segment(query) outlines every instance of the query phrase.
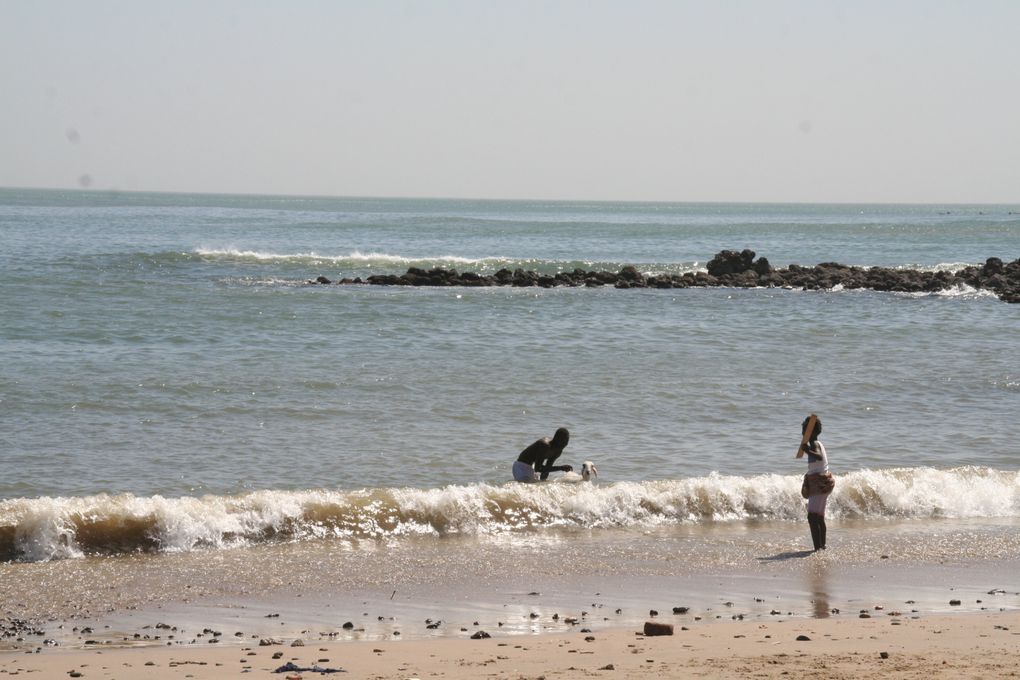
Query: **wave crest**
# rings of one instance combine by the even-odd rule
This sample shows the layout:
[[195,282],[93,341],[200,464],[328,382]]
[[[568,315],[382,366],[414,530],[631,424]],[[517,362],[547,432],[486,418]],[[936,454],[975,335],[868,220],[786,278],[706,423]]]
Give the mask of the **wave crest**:
[[[480,484],[429,489],[395,488],[348,491],[323,489],[296,491],[264,490],[239,495],[167,498],[161,496],[139,497],[129,494],[63,498],[37,498],[0,501],[0,560],[38,561],[135,552],[174,552],[235,547],[273,540],[310,540],[328,538],[374,539],[410,535],[484,534],[556,527],[613,528],[755,519],[769,521],[799,520],[804,514],[799,475],[730,476],[715,474],[698,478],[602,484]],[[832,517],[876,518],[891,517],[928,519],[1020,516],[1020,472],[966,467],[949,470],[914,468],[857,471],[839,476],[829,506]]]
[[489,263],[514,262],[513,258],[494,257],[470,258],[451,255],[416,258],[377,252],[363,253],[357,250],[342,255],[325,255],[311,251],[303,253],[280,253],[232,248],[219,249],[197,248],[193,252],[202,259],[254,263],[299,264],[334,264],[340,266],[357,266],[361,267],[380,266],[411,266],[425,262],[450,265],[476,265]]

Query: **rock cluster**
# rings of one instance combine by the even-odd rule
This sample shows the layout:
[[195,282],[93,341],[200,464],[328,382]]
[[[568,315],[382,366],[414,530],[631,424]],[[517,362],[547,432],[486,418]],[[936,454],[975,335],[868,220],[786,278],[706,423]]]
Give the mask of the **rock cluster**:
[[4,617],[0,619],[0,640],[12,639],[20,642],[25,641],[26,636],[44,636],[46,632],[32,622],[24,619],[8,617]]
[[[537,287],[577,286],[596,287],[611,285],[617,288],[766,287],[801,288],[808,290],[831,289],[838,286],[848,289],[867,289],[896,292],[934,292],[964,285],[993,291],[1001,300],[1013,303],[1020,303],[1020,259],[1007,263],[996,257],[988,258],[984,265],[966,267],[958,271],[926,271],[877,267],[867,268],[828,262],[809,267],[792,264],[787,268],[773,268],[766,258],[755,259],[755,252],[747,249],[740,251],[722,250],[707,264],[707,271],[679,274],[643,274],[631,265],[625,266],[618,272],[575,270],[551,275],[520,269],[502,269],[491,275],[437,268],[426,270],[411,267],[404,275],[373,275],[366,278],[344,278],[334,283],[409,286],[454,286],[479,287],[494,286]],[[309,284],[334,284],[332,280],[320,275]]]

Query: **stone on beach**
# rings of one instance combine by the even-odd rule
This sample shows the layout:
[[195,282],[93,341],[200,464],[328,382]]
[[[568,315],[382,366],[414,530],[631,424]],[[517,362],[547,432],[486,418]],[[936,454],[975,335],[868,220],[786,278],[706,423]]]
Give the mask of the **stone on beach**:
[[643,629],[643,634],[646,636],[670,636],[674,634],[674,624],[649,621],[645,621]]

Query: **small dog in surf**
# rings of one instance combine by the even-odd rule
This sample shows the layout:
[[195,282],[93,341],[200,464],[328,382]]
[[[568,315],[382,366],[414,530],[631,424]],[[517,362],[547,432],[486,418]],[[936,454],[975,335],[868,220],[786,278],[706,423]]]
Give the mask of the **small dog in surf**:
[[591,461],[585,461],[581,466],[580,473],[573,471],[564,472],[561,476],[555,478],[549,481],[572,483],[588,482],[599,475],[596,467]]

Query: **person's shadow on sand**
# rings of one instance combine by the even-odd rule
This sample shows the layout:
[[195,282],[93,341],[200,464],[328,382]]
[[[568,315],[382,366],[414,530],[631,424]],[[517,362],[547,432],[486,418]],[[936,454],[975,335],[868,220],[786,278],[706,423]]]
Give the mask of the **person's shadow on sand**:
[[764,557],[758,557],[757,561],[779,561],[798,558],[804,558],[812,555],[816,552],[813,550],[803,550],[801,551],[795,551],[780,553],[775,555]]

